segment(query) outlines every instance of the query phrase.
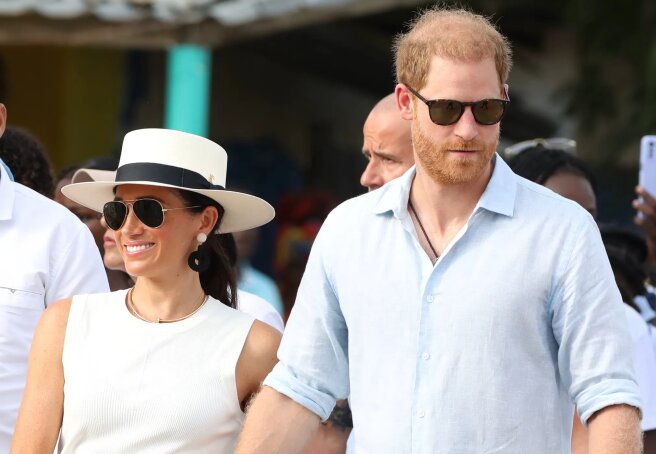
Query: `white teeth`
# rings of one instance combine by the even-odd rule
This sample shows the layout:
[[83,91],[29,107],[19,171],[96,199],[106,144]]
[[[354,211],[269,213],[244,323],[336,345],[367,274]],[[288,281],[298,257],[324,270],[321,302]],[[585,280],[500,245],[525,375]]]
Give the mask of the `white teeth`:
[[147,243],[149,244],[131,245],[127,245],[126,248],[129,253],[132,253],[142,251],[150,248],[155,244],[151,243]]

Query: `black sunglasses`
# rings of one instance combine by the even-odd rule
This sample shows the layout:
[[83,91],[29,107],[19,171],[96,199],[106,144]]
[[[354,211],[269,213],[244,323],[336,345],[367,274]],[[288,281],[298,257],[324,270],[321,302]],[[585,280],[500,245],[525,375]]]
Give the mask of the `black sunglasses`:
[[130,205],[136,217],[146,226],[152,228],[158,228],[163,224],[165,216],[165,212],[170,211],[197,208],[201,206],[192,206],[177,208],[164,208],[159,200],[147,198],[128,201],[111,201],[106,203],[103,208],[103,216],[108,227],[112,230],[119,230],[123,225],[127,217]]
[[483,125],[492,125],[498,123],[503,117],[505,113],[508,100],[494,99],[485,99],[474,102],[464,102],[446,99],[427,100],[411,87],[406,85],[409,91],[428,106],[429,110],[429,115],[433,123],[444,126],[452,125],[458,121],[462,116],[467,106],[471,106],[473,116],[477,123]]

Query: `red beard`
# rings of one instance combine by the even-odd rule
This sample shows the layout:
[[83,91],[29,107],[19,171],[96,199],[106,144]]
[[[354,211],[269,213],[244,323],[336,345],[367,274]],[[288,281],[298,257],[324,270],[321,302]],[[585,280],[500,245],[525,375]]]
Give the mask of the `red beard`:
[[[433,180],[440,184],[453,185],[465,183],[475,180],[481,176],[491,161],[497,148],[499,136],[498,131],[493,141],[485,142],[477,140],[465,141],[459,139],[442,143],[434,142],[421,129],[419,122],[415,119],[412,126],[412,134],[413,144],[416,156],[422,167]],[[475,150],[470,154],[460,156],[450,150]]]

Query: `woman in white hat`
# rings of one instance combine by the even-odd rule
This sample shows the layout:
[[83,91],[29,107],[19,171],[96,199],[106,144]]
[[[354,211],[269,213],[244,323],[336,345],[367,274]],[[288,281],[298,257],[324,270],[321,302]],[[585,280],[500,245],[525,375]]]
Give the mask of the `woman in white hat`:
[[235,309],[235,276],[218,241],[218,234],[256,227],[273,219],[273,207],[257,197],[224,190],[227,159],[224,149],[204,138],[173,130],[145,129],[126,134],[115,181],[78,183],[64,187],[62,192],[76,202],[103,213],[124,258],[127,271],[138,278],[133,288],[105,294],[76,296],[49,307],[41,319],[32,344],[27,384],[14,436],[12,452],[52,452],[59,438],[60,452],[90,453],[105,452],[200,452],[232,453],[241,425],[245,406],[276,361],[275,354],[280,338],[279,332]]

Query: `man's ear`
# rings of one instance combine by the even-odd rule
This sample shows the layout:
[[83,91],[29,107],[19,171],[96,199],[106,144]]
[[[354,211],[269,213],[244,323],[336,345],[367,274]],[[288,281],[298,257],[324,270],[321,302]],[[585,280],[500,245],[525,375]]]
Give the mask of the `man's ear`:
[[6,108],[4,104],[0,103],[0,136],[1,138],[4,133],[6,125],[7,113],[7,112]]
[[502,99],[508,100],[509,102],[509,85],[507,84],[503,84],[502,87],[501,93]]
[[397,84],[395,88],[395,92],[397,107],[400,113],[401,118],[408,120],[412,120],[414,117],[413,112],[413,108],[412,95],[404,84]]

